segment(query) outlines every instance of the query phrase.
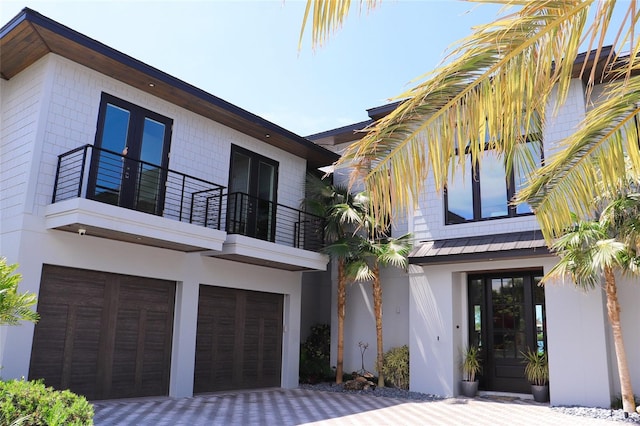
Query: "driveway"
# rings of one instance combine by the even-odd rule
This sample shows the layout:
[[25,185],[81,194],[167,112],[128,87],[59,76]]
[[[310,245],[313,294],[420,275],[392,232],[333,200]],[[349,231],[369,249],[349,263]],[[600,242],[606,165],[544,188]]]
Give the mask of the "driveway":
[[95,412],[95,424],[99,426],[118,425],[153,426],[200,425],[346,425],[535,425],[615,425],[611,421],[572,416],[553,411],[546,405],[524,400],[510,400],[506,401],[484,398],[454,398],[438,401],[420,402],[343,393],[326,392],[303,389],[277,389],[222,393],[184,398],[160,398],[100,401],[94,402]]

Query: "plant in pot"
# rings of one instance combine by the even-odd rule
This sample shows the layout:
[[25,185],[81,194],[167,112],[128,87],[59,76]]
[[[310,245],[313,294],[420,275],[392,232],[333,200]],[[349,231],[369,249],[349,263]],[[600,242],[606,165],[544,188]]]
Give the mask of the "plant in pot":
[[521,352],[525,359],[523,361],[525,364],[525,375],[527,379],[531,384],[532,392],[535,401],[540,402],[545,402],[549,401],[549,391],[548,382],[549,376],[547,352],[538,350],[534,351],[529,350],[526,352]]
[[470,345],[462,352],[462,371],[463,375],[461,383],[461,392],[464,396],[473,397],[477,394],[479,381],[477,380],[476,376],[481,370],[480,349],[474,345]]

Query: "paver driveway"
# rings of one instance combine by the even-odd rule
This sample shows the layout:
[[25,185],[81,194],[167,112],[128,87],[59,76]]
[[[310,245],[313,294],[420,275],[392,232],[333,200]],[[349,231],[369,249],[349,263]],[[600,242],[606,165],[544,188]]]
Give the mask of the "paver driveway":
[[430,402],[422,402],[340,393],[326,392],[303,389],[269,389],[244,392],[224,393],[176,399],[165,398],[101,401],[94,402],[95,410],[95,424],[99,426],[118,425],[190,425],[337,425],[537,425],[616,425],[609,421],[572,416],[553,411],[546,405],[520,400],[504,402],[479,398],[475,399],[455,398]]

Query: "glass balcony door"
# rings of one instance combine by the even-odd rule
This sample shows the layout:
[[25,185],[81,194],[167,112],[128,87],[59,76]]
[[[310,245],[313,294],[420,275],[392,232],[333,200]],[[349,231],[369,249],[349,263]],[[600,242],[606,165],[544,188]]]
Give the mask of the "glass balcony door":
[[240,234],[269,241],[275,241],[275,231],[277,192],[278,162],[233,145],[232,149],[230,170],[227,232]]
[[94,150],[90,175],[89,198],[119,206],[153,214],[162,215],[166,175],[165,171],[168,165],[172,120],[150,111],[103,93],[99,116],[95,147],[100,149]]

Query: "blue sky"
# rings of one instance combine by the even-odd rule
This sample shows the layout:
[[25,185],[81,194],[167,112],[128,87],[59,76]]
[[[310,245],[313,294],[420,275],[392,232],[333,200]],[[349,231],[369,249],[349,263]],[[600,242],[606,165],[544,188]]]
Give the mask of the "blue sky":
[[442,59],[445,51],[453,42],[469,34],[473,25],[489,22],[497,16],[498,7],[446,0],[401,1],[387,0],[372,12],[359,12],[357,0],[346,25],[323,46],[314,52],[308,40],[298,53],[298,41],[305,3],[299,0],[273,1],[57,1],[1,0],[0,5],[0,20],[3,26],[24,7],[29,7],[73,29],[303,136],[368,119],[366,109],[382,105],[390,98],[408,88],[410,81],[435,67]]

